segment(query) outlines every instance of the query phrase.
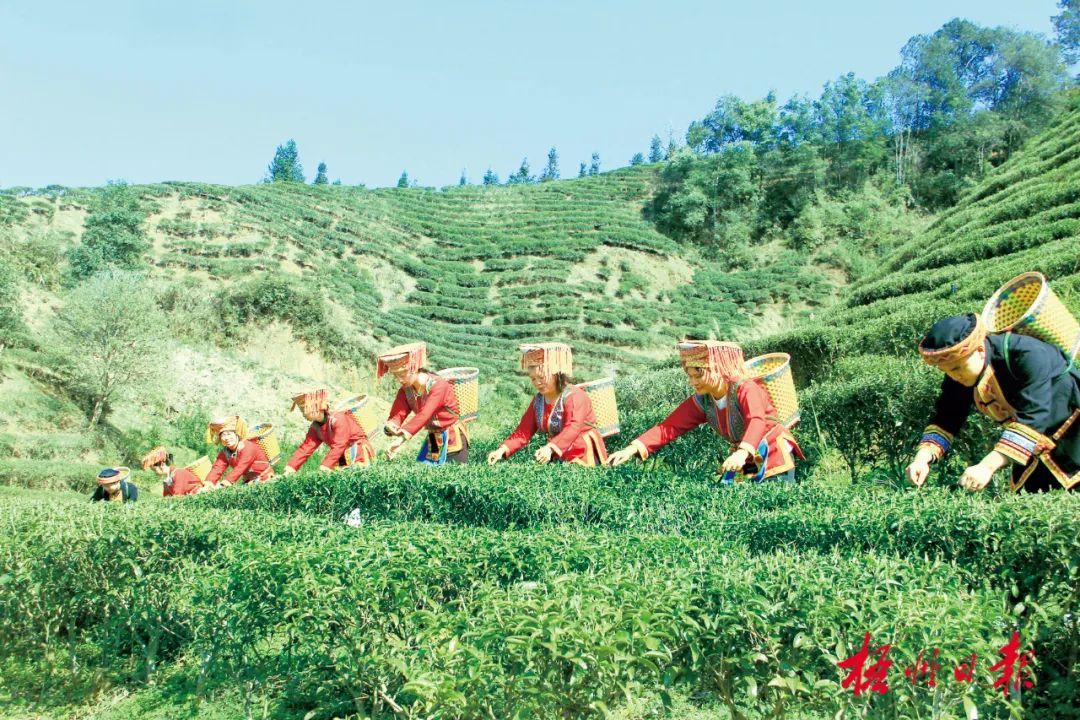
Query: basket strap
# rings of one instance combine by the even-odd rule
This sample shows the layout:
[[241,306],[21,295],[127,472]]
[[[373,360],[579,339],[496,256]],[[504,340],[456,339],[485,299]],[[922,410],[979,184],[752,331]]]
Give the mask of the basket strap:
[[1011,376],[1015,377],[1011,367],[1009,352],[1009,344],[1012,333],[1010,332],[1006,332],[1003,341],[1003,354],[1007,370]]

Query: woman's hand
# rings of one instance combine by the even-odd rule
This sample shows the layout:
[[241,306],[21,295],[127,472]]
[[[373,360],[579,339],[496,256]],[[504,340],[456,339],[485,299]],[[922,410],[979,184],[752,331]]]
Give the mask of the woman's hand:
[[501,445],[500,446],[487,455],[487,463],[491,465],[505,459],[507,448]]
[[610,454],[607,460],[607,465],[614,467],[622,464],[628,461],[637,455],[636,449],[632,447],[626,447],[614,453]]
[[283,475],[287,476],[296,473],[297,471],[296,469],[290,466],[286,465],[285,469],[284,467]]
[[917,487],[922,487],[929,475],[930,471],[930,464],[934,456],[931,452],[925,449],[920,449],[915,458],[907,467],[905,472],[907,479]]
[[975,492],[983,490],[989,483],[995,470],[980,463],[969,467],[965,470],[959,481],[960,486],[967,490]]
[[749,458],[749,453],[744,449],[738,449],[727,457],[721,465],[722,472],[737,472],[742,470]]
[[396,455],[404,444],[406,438],[398,436],[386,449],[387,460],[393,460]]
[[554,448],[550,445],[545,445],[536,451],[534,458],[537,463],[546,464],[550,462],[554,453]]

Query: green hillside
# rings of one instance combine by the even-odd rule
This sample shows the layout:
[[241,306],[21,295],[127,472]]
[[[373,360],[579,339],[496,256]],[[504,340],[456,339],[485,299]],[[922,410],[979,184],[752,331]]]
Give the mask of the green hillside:
[[803,378],[815,377],[840,358],[863,354],[911,356],[923,332],[935,319],[958,312],[979,312],[992,293],[1005,282],[1023,272],[1037,270],[1047,275],[1056,294],[1075,312],[1080,312],[1080,96],[1072,95],[1070,107],[1050,129],[1028,142],[1021,151],[965,194],[957,205],[937,216],[924,234],[887,254],[877,270],[845,290],[840,304],[820,314],[819,319],[789,333],[775,335],[758,344],[793,353]]

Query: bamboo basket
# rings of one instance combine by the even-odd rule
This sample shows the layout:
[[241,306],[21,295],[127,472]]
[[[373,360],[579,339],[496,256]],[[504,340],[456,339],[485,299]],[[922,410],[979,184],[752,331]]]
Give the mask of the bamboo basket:
[[268,423],[260,423],[251,428],[247,439],[254,441],[263,449],[271,465],[276,464],[280,458],[281,454],[280,444],[272,424]]
[[586,392],[590,400],[596,420],[596,428],[601,436],[606,438],[616,434],[620,431],[620,425],[613,378],[607,377],[578,384],[578,386]]
[[767,391],[777,413],[777,418],[784,426],[791,428],[800,421],[800,412],[790,365],[790,356],[785,353],[769,353],[746,361],[745,366],[748,377],[760,383]]
[[212,465],[208,457],[204,455],[184,468],[190,471],[202,482],[204,482],[211,469]]
[[1037,272],[1028,272],[1015,277],[996,291],[987,303],[982,312],[983,321],[990,333],[1013,332],[1037,338],[1060,348],[1068,358],[1075,358],[1080,347],[1080,325],[1050,288],[1044,275]]
[[349,411],[363,430],[369,439],[378,431],[380,423],[369,397],[365,394],[361,394],[339,401],[334,408],[334,412]]
[[479,372],[478,368],[464,367],[457,367],[437,371],[439,376],[450,380],[458,403],[459,412],[458,420],[465,423],[478,419]]

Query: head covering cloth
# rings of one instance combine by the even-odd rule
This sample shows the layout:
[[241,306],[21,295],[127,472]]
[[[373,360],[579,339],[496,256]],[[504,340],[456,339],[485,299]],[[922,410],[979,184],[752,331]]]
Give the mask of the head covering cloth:
[[104,486],[127,480],[130,475],[130,468],[123,466],[119,466],[102,469],[97,476],[97,481],[99,485]]
[[143,457],[141,463],[144,470],[167,462],[168,456],[168,452],[164,446],[158,446],[153,449]]
[[716,386],[720,380],[732,382],[745,377],[745,363],[742,348],[735,343],[712,340],[685,340],[676,344],[683,369],[698,368],[705,370],[705,379]]
[[292,405],[290,410],[300,408],[305,417],[316,415],[329,409],[329,398],[327,389],[317,389],[296,395],[292,399]]
[[208,426],[206,438],[208,443],[216,444],[220,443],[220,436],[223,431],[232,431],[236,433],[240,439],[245,439],[247,434],[247,425],[245,420],[237,415],[232,415],[219,418],[210,422]]
[[927,364],[937,367],[955,363],[966,358],[984,346],[987,335],[987,329],[980,316],[969,313],[964,315],[951,316],[938,321],[930,329],[920,342],[919,348],[922,358]]
[[380,379],[386,373],[399,368],[406,368],[409,374],[415,374],[427,364],[427,348],[425,342],[415,342],[394,347],[378,356],[376,370],[376,380]]
[[526,344],[518,347],[521,353],[520,362],[521,368],[527,371],[530,366],[538,366],[543,376],[551,376],[561,373],[571,377],[573,373],[573,360],[571,347],[564,343],[550,342],[548,343]]

